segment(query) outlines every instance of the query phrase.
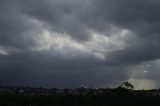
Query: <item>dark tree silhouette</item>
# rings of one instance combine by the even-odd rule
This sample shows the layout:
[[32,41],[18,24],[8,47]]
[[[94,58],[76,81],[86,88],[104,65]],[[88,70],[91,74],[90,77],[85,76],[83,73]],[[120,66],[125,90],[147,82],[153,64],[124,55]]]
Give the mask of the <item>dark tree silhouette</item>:
[[121,87],[132,90],[134,89],[134,87],[131,83],[127,82],[123,82],[121,85]]

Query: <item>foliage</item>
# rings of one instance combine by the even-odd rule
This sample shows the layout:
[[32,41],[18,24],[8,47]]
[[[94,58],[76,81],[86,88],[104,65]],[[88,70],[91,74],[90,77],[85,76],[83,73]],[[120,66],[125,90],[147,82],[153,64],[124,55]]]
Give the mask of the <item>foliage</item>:
[[123,82],[120,86],[120,87],[132,90],[134,89],[134,87],[131,83],[127,82]]
[[0,89],[0,106],[115,106],[119,105],[128,106],[152,106],[150,105],[156,106],[160,105],[160,91],[158,90],[147,90],[149,91],[141,90],[127,90],[133,88],[129,85],[126,86],[127,83],[123,83],[126,88],[121,87],[117,88],[103,88],[95,89],[89,88],[69,89],[58,89],[54,88],[52,89],[48,89],[40,87],[41,88],[23,87],[11,87],[1,86]]

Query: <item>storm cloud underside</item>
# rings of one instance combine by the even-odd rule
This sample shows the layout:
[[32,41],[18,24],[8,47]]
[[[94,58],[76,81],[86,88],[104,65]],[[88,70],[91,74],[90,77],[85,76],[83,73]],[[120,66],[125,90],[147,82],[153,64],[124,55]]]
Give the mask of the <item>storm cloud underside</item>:
[[[124,81],[130,81],[138,88],[156,88],[160,87],[159,83],[160,71],[159,73],[160,55],[160,17],[159,13],[160,7],[160,1],[156,0],[79,0],[5,0],[1,0],[0,3],[0,84],[17,85],[46,86],[44,87],[79,87],[83,85],[95,87],[102,87],[107,85],[111,86]],[[144,84],[146,86],[140,86]]]

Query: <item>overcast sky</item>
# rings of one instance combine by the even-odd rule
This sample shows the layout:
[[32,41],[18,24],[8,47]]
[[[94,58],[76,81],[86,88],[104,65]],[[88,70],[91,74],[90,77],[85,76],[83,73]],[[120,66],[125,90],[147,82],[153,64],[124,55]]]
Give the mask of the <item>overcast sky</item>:
[[97,87],[114,86],[124,81],[129,81],[138,89],[160,88],[160,10],[160,0],[0,0],[0,85],[13,85],[20,86],[24,85],[48,87],[71,88],[86,86]]

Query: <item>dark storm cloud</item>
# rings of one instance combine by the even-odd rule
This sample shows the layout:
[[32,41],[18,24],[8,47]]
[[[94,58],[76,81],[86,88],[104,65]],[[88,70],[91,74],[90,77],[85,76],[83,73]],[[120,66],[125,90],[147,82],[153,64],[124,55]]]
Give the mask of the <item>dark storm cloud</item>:
[[[156,0],[89,0],[1,0],[0,3],[0,69],[1,83],[25,84],[50,86],[52,83],[56,86],[62,87],[77,86],[85,84],[94,86],[120,80],[126,80],[131,76],[128,76],[129,71],[123,70],[128,66],[144,62],[153,61],[160,58],[160,37],[160,16],[159,12],[160,8],[160,2]],[[44,29],[50,32],[56,32],[69,37],[76,42],[82,43],[82,44],[92,40],[92,36],[91,32],[95,32],[107,36],[112,36],[114,32],[114,28],[121,30],[125,29],[129,31],[133,34],[126,43],[125,48],[121,50],[111,51],[106,53],[106,60],[100,60],[89,54],[82,54],[79,56],[72,58],[67,58],[67,56],[54,51],[30,51],[30,49],[37,46],[38,38],[42,34]],[[10,55],[4,55],[4,51],[8,52]]]
[[[119,79],[125,79],[128,77],[122,74],[124,73],[116,74],[117,73],[116,69],[119,68],[120,70],[120,67],[115,67],[115,68],[108,66],[106,70],[106,68],[104,64],[100,61],[96,60],[94,57],[86,55],[86,56],[76,58],[72,59],[68,59],[65,57],[61,55],[57,54],[52,54],[49,52],[43,52],[39,53],[29,52],[31,53],[16,54],[4,57],[2,57],[0,61],[1,65],[0,68],[1,72],[0,79],[0,83],[4,84],[19,85],[28,85],[37,86],[58,87],[80,87],[81,85],[94,86],[102,86],[101,83],[109,83],[113,77],[115,79],[112,81],[116,81]],[[116,76],[111,76],[114,74]],[[104,74],[99,74],[99,73],[103,73]]]
[[100,7],[97,9],[99,10],[102,17],[106,18],[106,21],[109,21],[114,25],[121,28],[128,29],[134,33],[136,38],[135,39],[131,39],[131,42],[128,42],[128,47],[124,50],[113,53],[116,55],[117,59],[123,60],[124,59],[129,60],[146,61],[159,58],[159,55],[160,49],[158,45],[159,45],[160,38],[159,34],[160,34],[159,30],[160,26],[160,17],[159,12],[160,6],[159,8],[160,2],[157,0],[152,0],[154,1],[146,0],[101,0],[95,2],[98,3]]
[[2,0],[0,4],[0,45],[3,46],[10,48],[10,47],[13,48],[18,49],[16,48],[27,49],[32,45],[32,46],[35,45],[33,40],[32,37],[42,30],[37,26],[28,18],[24,14],[20,12],[21,10],[16,2],[11,0],[5,0],[7,1]]

